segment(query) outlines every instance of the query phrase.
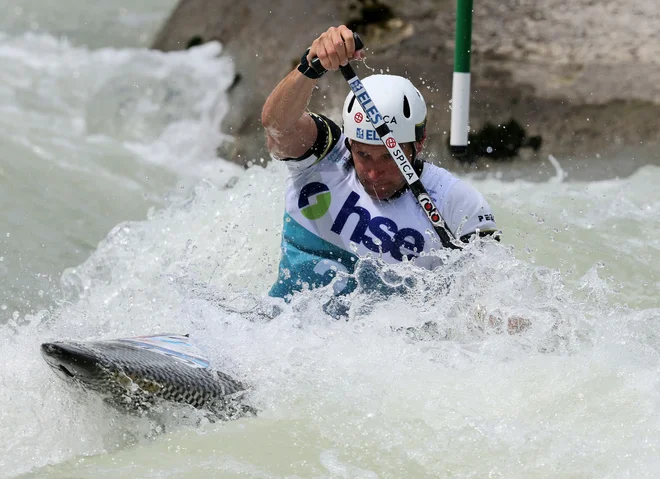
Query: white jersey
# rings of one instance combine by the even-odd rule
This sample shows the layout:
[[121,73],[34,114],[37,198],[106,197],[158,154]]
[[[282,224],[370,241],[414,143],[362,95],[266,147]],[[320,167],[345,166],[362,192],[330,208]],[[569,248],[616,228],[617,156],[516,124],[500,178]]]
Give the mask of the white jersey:
[[[338,138],[329,138],[326,150],[318,155],[311,154],[303,159],[286,161],[291,174],[287,184],[282,240],[282,254],[277,281],[270,291],[271,296],[285,297],[295,291],[327,285],[332,281],[337,271],[352,273],[359,257],[368,253],[381,257],[386,263],[397,263],[406,258],[426,267],[430,267],[429,257],[419,255],[443,247],[429,220],[409,189],[393,200],[377,200],[368,195],[357,177],[345,139],[343,134]],[[437,207],[452,234],[457,238],[479,232],[489,232],[497,230],[492,212],[488,204],[479,192],[444,169],[425,162],[421,177],[421,181]],[[334,286],[336,294],[344,294],[353,290],[356,284],[350,279],[337,282]]]

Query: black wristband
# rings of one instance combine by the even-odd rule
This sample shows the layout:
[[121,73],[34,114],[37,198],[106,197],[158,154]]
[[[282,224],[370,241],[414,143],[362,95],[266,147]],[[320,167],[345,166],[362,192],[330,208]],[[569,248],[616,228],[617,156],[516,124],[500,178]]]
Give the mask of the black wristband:
[[301,58],[300,63],[298,67],[298,71],[300,72],[305,76],[311,79],[317,79],[321,77],[327,70],[326,70],[321,73],[318,72],[313,68],[309,64],[306,57],[309,52],[309,47],[305,52]]

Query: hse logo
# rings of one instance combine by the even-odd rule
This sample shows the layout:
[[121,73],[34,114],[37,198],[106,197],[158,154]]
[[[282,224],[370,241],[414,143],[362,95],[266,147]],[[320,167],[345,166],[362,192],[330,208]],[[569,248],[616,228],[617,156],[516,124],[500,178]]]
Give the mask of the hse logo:
[[360,123],[363,121],[364,117],[362,113],[360,112],[356,112],[354,116],[354,120],[356,123]]
[[[425,241],[424,236],[418,231],[411,228],[399,228],[397,224],[389,218],[377,216],[372,218],[368,210],[356,205],[361,196],[355,192],[351,192],[332,224],[331,231],[340,236],[350,218],[358,221],[350,237],[351,241],[358,244],[363,244],[366,248],[375,253],[389,253],[396,261],[403,261],[404,254],[409,259],[414,258],[424,249]],[[405,254],[402,249],[411,252]]]
[[389,148],[393,148],[397,145],[396,140],[392,137],[386,139],[386,146]]
[[[331,194],[328,188],[325,184],[318,182],[313,182],[304,186],[301,190],[299,198],[298,205],[302,215],[309,220],[315,220],[320,218],[327,213],[331,203]],[[315,199],[313,203],[309,202],[311,198]]]

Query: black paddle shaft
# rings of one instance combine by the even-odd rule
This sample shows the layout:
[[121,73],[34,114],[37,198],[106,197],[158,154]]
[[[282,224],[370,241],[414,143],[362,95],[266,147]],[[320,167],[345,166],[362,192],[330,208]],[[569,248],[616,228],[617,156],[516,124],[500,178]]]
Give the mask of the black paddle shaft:
[[[430,196],[413,168],[412,164],[398,144],[391,132],[383,117],[378,110],[351,65],[348,64],[339,68],[365,113],[367,114],[380,139],[386,147],[409,185],[411,191],[427,216],[444,247],[452,249],[462,249],[451,233]],[[320,75],[327,71],[321,64],[319,58],[315,57],[310,64]],[[354,33],[356,51],[361,50],[364,45],[358,34]]]

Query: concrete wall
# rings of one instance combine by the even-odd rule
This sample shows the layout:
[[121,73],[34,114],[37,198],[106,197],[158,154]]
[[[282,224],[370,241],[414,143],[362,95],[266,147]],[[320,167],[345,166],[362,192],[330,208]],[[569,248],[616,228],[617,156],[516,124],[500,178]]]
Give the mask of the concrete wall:
[[[512,118],[527,127],[529,135],[542,134],[545,144],[540,154],[588,154],[615,146],[660,142],[660,2],[648,0],[625,2],[606,0],[475,0],[472,57],[473,89],[470,124],[475,130],[486,122],[503,123]],[[239,2],[223,0],[182,0],[156,38],[153,47],[165,51],[182,49],[199,41],[219,40],[235,63],[237,82],[230,92],[232,110],[221,128],[237,138],[221,152],[221,156],[240,162],[267,156],[259,120],[261,107],[270,90],[291,70],[312,40],[329,26],[345,23],[360,31],[368,48],[366,65],[355,68],[362,77],[381,70],[408,76],[421,89],[430,107],[429,147],[438,159],[446,156],[445,144],[450,124],[449,104],[453,66],[454,1],[442,0],[284,0]],[[324,76],[309,108],[339,119],[339,109],[348,89],[339,73]]]

